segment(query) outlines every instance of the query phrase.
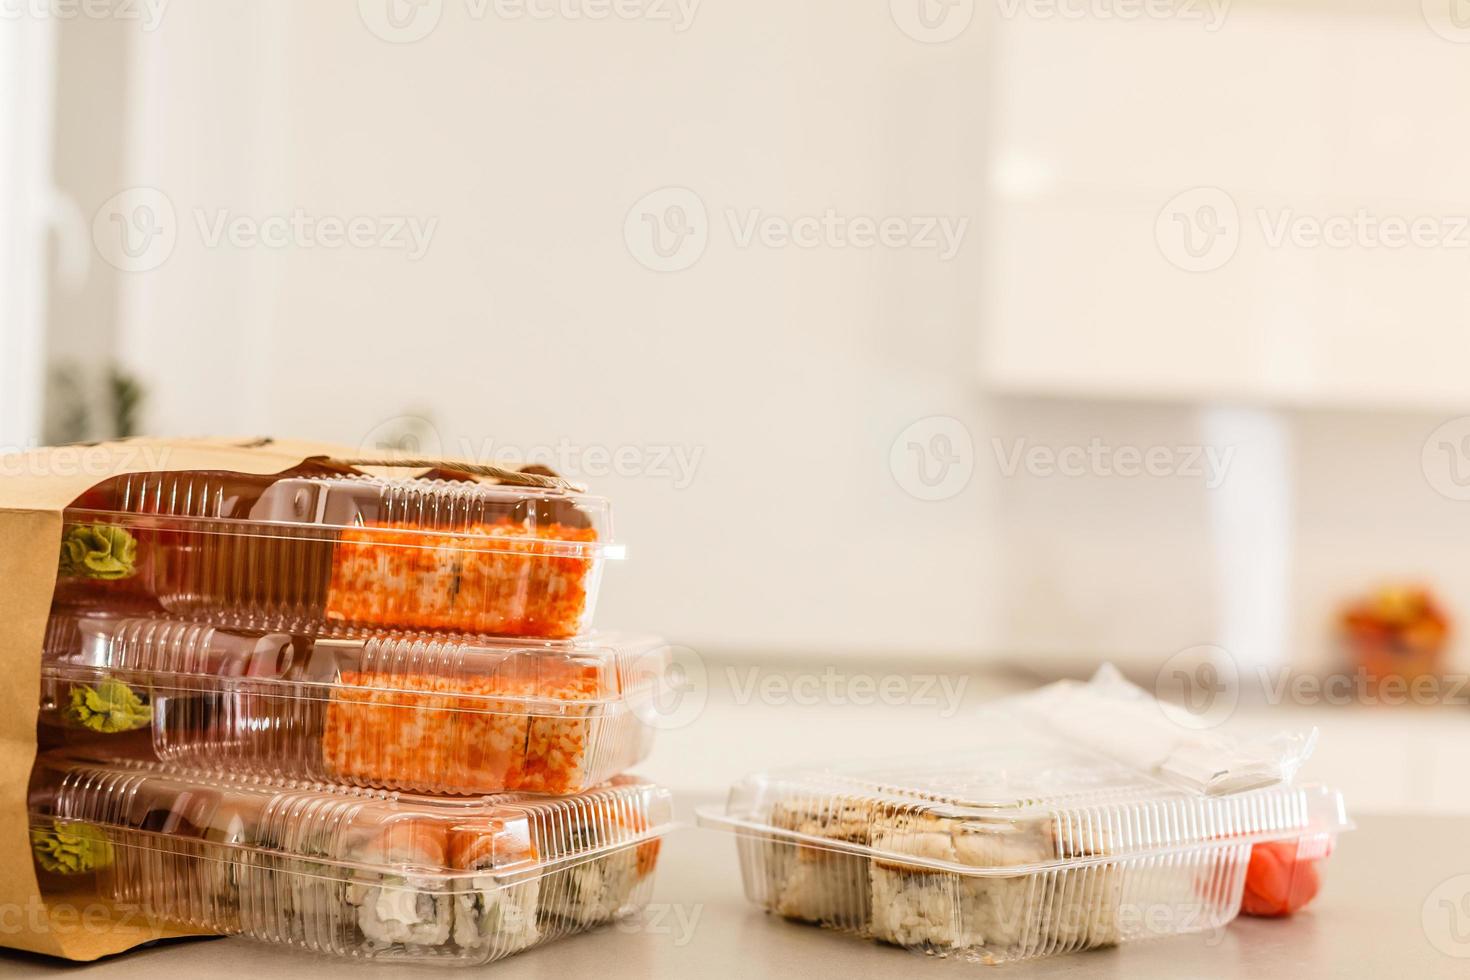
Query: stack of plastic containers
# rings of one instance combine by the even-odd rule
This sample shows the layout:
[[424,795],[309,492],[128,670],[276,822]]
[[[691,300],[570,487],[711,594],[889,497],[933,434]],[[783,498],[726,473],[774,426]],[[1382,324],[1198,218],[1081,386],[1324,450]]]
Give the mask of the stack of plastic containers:
[[100,484],[66,510],[56,595],[43,658],[42,746],[31,792],[32,840],[42,887],[134,907],[155,920],[350,956],[479,964],[613,919],[645,904],[671,808],[667,791],[623,773],[647,756],[652,734],[638,714],[664,676],[665,647],[655,638],[589,631],[603,564],[618,557],[606,500],[564,490],[334,475],[304,468],[276,478],[201,472],[125,476]]

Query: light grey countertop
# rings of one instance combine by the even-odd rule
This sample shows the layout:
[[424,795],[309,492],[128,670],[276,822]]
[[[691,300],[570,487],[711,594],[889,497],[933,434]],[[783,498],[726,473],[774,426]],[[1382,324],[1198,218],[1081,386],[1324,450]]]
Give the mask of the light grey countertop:
[[[685,829],[668,839],[650,911],[628,923],[556,942],[483,968],[504,980],[519,978],[749,977],[786,974],[816,978],[984,975],[1015,977],[1162,978],[1286,976],[1295,980],[1414,977],[1419,980],[1470,976],[1470,837],[1465,820],[1445,817],[1366,816],[1341,841],[1325,872],[1323,892],[1309,911],[1287,920],[1242,919],[1217,934],[1188,936],[996,967],[933,958],[783,921],[750,905],[743,899],[733,841],[715,832]],[[288,952],[238,939],[178,941],[93,964],[76,965],[0,951],[0,975],[30,978],[69,975],[165,980],[232,976],[258,978],[309,976],[320,978],[447,974],[441,970],[408,971]]]

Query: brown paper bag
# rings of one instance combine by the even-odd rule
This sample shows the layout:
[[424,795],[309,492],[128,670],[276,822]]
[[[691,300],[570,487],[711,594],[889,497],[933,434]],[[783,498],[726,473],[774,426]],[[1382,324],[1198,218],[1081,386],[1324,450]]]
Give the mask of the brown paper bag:
[[[146,921],[136,911],[107,908],[91,898],[42,897],[31,856],[27,802],[28,782],[36,754],[42,644],[56,579],[63,509],[85,491],[111,477],[134,473],[191,470],[223,470],[259,475],[280,473],[312,459],[348,472],[352,471],[354,452],[342,446],[289,440],[135,439],[122,442],[37,450],[0,456],[0,669],[9,680],[0,693],[0,945],[75,960],[92,960],[162,938],[201,934]],[[434,461],[433,469],[514,480],[518,475],[459,461]],[[415,461],[395,469],[398,475],[421,474],[428,468]],[[385,472],[380,466],[362,466],[363,471]]]

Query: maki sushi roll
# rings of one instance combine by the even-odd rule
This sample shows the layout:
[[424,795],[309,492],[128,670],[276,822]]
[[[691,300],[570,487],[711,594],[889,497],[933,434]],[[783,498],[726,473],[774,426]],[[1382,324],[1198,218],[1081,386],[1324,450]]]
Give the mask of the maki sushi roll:
[[449,943],[453,924],[453,898],[437,875],[414,875],[412,868],[441,869],[448,860],[448,834],[443,822],[430,819],[396,819],[386,822],[378,833],[353,849],[350,858],[367,864],[403,866],[402,874],[363,871],[355,875],[346,890],[346,903],[353,908],[357,927],[371,949],[380,950],[402,947],[438,947]]
[[458,830],[451,837],[450,860],[455,869],[486,872],[474,875],[456,889],[454,906],[453,939],[458,946],[493,959],[528,948],[543,937],[537,920],[541,884],[539,876],[517,881],[514,875],[503,874],[507,861],[517,865],[535,863],[536,851],[527,836],[508,834],[504,824],[482,830]]
[[334,551],[325,611],[327,619],[362,626],[391,626],[550,638],[572,637],[580,631],[594,562],[589,546],[597,544],[594,528],[505,520],[467,526],[459,536],[422,531],[417,524],[382,523],[344,529]]
[[[866,854],[774,841],[767,844],[767,888],[770,909],[785,917],[861,933],[867,932],[870,916],[869,860]],[[877,807],[870,801],[859,799],[838,799],[806,802],[786,802],[773,806],[771,825],[800,834],[865,847],[871,843],[871,832]]]
[[[903,946],[949,950],[974,947],[1010,950],[1024,943],[1033,909],[1044,901],[1044,875],[989,876],[966,875],[875,857],[872,864],[873,933],[876,938]],[[978,821],[939,817],[923,811],[896,814],[874,833],[877,850],[931,860],[990,868],[1022,865],[1051,859],[1054,853],[1049,835],[1038,824]]]
[[[560,931],[574,931],[613,920],[638,902],[641,887],[649,881],[658,861],[661,844],[660,838],[638,840],[650,829],[642,812],[625,808],[626,802],[614,793],[572,816],[572,826],[558,828],[558,815],[542,810],[537,821],[539,835],[557,840],[552,852],[569,857],[581,852],[598,851],[600,856],[574,863],[550,874],[542,886],[543,922],[558,920]],[[620,777],[613,785],[626,782]]]
[[[577,662],[559,663],[547,660],[530,672],[462,676],[401,671],[343,670],[327,704],[321,745],[323,763],[331,776],[364,783],[454,792],[517,791],[562,795],[584,789],[597,720],[589,715],[590,703],[604,692],[597,667]],[[446,647],[416,639],[402,643],[403,660],[425,659]],[[525,704],[530,698],[555,703],[566,713],[557,715],[531,714]]]
[[553,906],[555,913],[579,926],[589,926],[612,920],[627,906],[642,876],[637,848],[629,846],[602,857],[580,863],[562,872],[560,878],[560,892]]
[[[1115,922],[1120,884],[1116,869],[1103,863],[1058,870],[1019,870],[1015,875],[955,873],[876,856],[872,863],[873,936],[898,945],[940,951],[970,950],[986,957],[1012,958],[1037,949],[1082,949],[1117,942]],[[875,851],[993,870],[1048,863],[1060,856],[1079,857],[1084,854],[1060,854],[1051,823],[1043,821],[1008,821],[938,816],[928,811],[892,815],[874,834]]]

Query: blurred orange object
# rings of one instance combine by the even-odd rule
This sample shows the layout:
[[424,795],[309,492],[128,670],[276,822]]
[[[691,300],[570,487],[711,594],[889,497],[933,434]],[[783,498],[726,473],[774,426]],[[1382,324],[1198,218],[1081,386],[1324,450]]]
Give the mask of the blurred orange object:
[[1438,675],[1450,629],[1448,618],[1427,589],[1415,587],[1386,587],[1344,609],[1341,619],[1345,639],[1358,666],[1372,683],[1379,684],[1390,678],[1397,678],[1407,685],[1421,677]]
[[1290,915],[1308,905],[1320,890],[1321,879],[1318,864],[1327,856],[1320,846],[1310,846],[1313,842],[1292,840],[1258,843],[1252,847],[1245,880],[1241,910],[1243,914],[1261,917],[1276,917]]

